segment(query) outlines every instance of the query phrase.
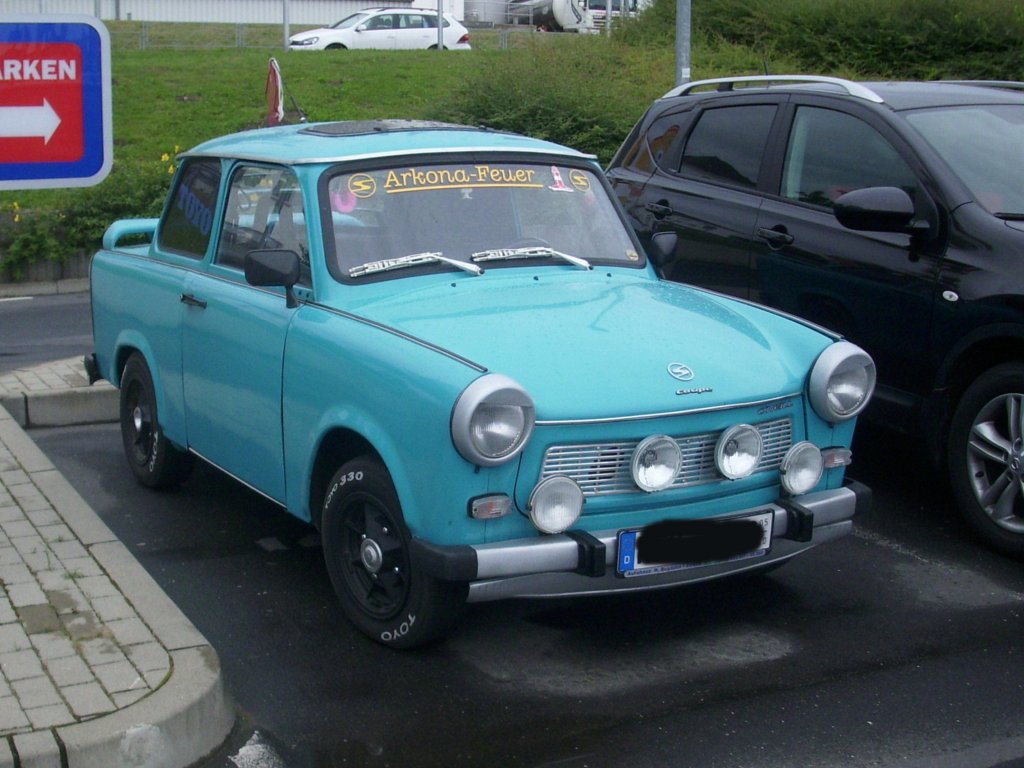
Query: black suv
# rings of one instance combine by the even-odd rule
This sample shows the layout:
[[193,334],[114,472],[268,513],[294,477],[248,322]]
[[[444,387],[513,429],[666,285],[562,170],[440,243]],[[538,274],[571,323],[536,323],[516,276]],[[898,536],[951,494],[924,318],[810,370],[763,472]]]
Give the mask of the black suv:
[[730,78],[695,82],[676,88],[654,103],[618,151],[608,171],[616,192],[665,277],[757,301],[827,326],[866,348],[876,360],[879,382],[869,416],[921,436],[930,453],[948,473],[958,506],[984,541],[1004,553],[1024,554],[1024,84],[997,82],[856,83],[824,76]]

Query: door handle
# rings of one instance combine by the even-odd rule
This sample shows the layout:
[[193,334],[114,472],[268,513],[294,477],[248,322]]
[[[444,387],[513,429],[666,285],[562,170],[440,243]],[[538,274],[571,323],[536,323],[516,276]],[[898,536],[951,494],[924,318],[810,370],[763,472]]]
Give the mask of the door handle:
[[775,228],[759,227],[756,232],[758,236],[766,240],[771,247],[778,248],[792,244],[795,238],[782,228]]
[[203,309],[207,308],[207,302],[197,298],[191,294],[182,294],[180,298],[180,302],[187,305]]
[[648,203],[645,205],[645,209],[659,219],[664,218],[672,214],[673,212],[672,208],[664,202],[658,203]]

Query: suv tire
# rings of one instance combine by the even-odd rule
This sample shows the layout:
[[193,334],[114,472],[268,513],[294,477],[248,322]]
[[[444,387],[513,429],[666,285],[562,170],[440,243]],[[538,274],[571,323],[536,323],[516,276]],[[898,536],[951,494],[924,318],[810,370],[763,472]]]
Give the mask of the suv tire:
[[1024,363],[1014,362],[999,365],[982,374],[965,391],[956,408],[951,425],[948,450],[950,476],[957,505],[975,532],[988,544],[998,551],[1015,556],[1024,556]]

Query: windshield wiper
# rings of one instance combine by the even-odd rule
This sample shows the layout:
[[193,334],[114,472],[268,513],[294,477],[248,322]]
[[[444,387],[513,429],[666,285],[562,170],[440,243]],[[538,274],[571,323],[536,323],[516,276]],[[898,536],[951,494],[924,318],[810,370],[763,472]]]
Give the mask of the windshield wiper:
[[1003,220],[1012,221],[1024,221],[1024,213],[996,212],[994,215],[998,218]]
[[475,262],[537,258],[554,258],[561,259],[580,268],[589,270],[593,268],[586,259],[561,252],[545,246],[496,249],[487,250],[473,253],[470,259]]
[[348,272],[350,277],[358,277],[419,265],[435,263],[441,263],[450,265],[474,275],[481,275],[484,270],[476,265],[443,256],[441,252],[424,252],[391,259],[386,259],[367,263],[350,268]]

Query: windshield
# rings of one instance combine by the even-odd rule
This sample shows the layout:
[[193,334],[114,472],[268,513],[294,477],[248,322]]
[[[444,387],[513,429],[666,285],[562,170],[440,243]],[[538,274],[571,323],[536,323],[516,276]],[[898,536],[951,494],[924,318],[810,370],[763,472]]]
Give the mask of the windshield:
[[344,29],[353,27],[370,15],[364,12],[360,12],[351,15],[332,25],[331,29]]
[[905,115],[908,121],[943,158],[969,189],[977,201],[991,213],[1010,218],[1024,214],[1024,185],[1020,182],[1024,173],[1024,106],[1010,105],[977,105],[962,107],[950,107],[912,112]]
[[643,262],[596,173],[586,168],[503,162],[404,166],[366,172],[328,174],[320,192],[328,198],[320,206],[331,215],[324,221],[326,254],[333,275],[343,281],[377,278],[398,278],[421,273],[458,270],[475,275],[489,269],[522,266],[569,269],[589,269],[592,263],[638,266]]

